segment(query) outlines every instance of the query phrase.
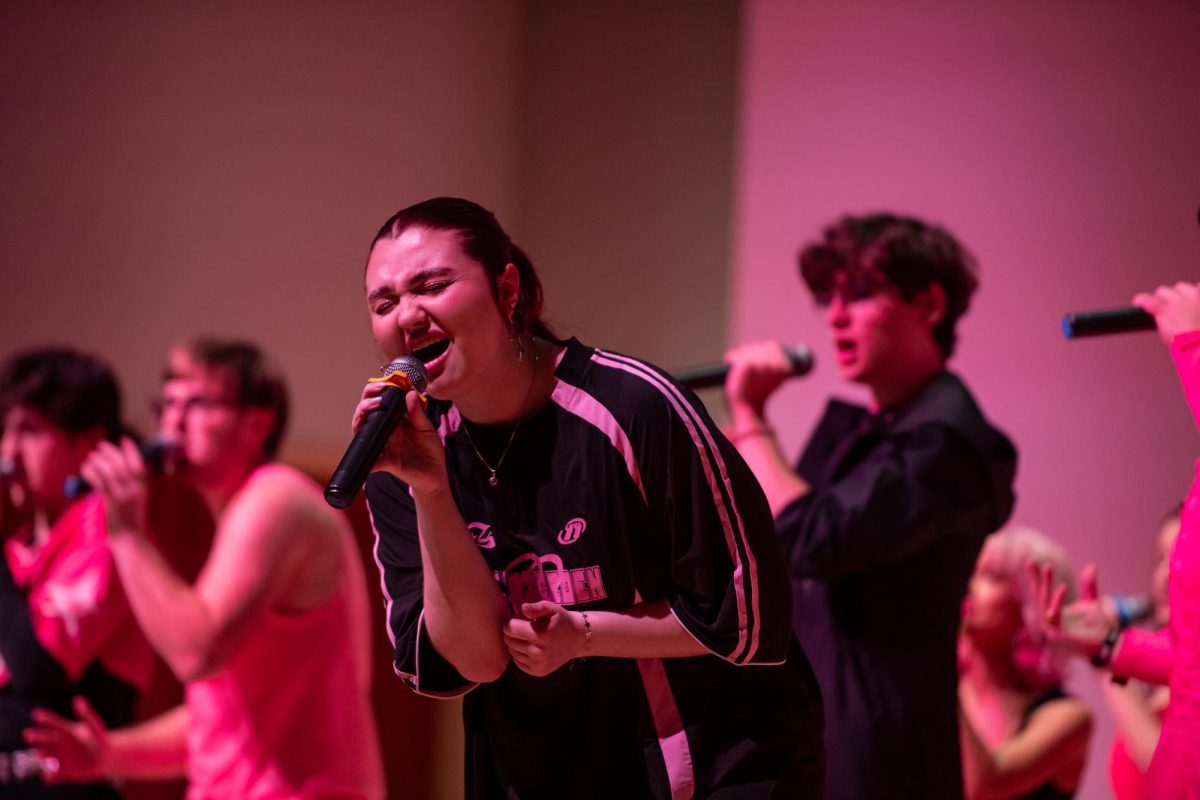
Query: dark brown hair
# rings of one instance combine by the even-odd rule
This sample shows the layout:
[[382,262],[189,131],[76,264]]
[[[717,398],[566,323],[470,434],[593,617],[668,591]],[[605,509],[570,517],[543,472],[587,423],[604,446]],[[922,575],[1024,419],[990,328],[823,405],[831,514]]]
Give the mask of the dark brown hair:
[[461,198],[439,197],[427,200],[400,210],[385,222],[372,241],[372,249],[381,240],[398,238],[407,228],[418,227],[434,230],[452,230],[458,233],[464,253],[481,265],[492,280],[493,296],[498,298],[497,283],[509,262],[517,267],[520,280],[518,296],[510,321],[514,333],[520,335],[529,334],[552,340],[558,338],[542,318],[543,292],[536,270],[528,257],[511,239],[501,226],[493,213],[473,202]]
[[106,363],[94,356],[64,347],[48,347],[15,354],[0,366],[0,414],[5,414],[15,406],[24,406],[35,410],[71,436],[100,427],[106,439],[115,440],[122,434],[121,411],[121,393],[113,373]]
[[977,269],[974,257],[947,231],[914,218],[878,213],[859,217],[846,216],[824,230],[822,240],[802,248],[798,259],[801,276],[816,300],[821,304],[829,301],[841,274],[852,294],[867,295],[883,282],[894,286],[905,301],[911,302],[917,293],[935,283],[943,287],[946,297],[945,314],[932,331],[935,342],[945,357],[951,356],[955,348],[957,320],[968,310],[971,297],[978,287]]

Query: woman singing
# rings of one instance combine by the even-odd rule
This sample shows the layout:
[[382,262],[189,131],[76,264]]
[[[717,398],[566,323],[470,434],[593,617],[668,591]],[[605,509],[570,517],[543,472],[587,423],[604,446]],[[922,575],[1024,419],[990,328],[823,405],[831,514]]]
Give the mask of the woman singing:
[[[364,279],[374,338],[388,359],[412,354],[428,371],[428,408],[410,392],[408,411],[366,484],[398,673],[418,693],[444,697],[470,692],[465,701],[467,797],[817,797],[823,764],[820,694],[803,653],[791,635],[788,581],[765,498],[749,470],[697,401],[660,370],[636,359],[557,339],[541,319],[542,291],[533,266],[488,211],[469,201],[440,197],[403,209],[385,223],[372,244]],[[353,417],[355,429],[379,404],[380,384],[368,384]]]

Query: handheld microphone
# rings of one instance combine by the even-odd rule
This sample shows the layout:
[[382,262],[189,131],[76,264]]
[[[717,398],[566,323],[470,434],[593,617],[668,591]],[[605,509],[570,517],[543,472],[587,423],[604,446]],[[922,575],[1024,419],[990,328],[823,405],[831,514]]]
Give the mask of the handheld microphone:
[[[681,384],[690,389],[701,389],[723,385],[730,368],[727,363],[705,365],[680,371],[674,374],[674,378]],[[806,346],[800,344],[783,348],[789,360],[792,377],[803,376],[812,370],[814,363],[813,352]]]
[[[138,449],[148,471],[154,474],[163,474],[176,448],[174,441],[161,436],[155,436],[138,442]],[[71,475],[64,480],[63,492],[65,497],[72,500],[78,499],[94,489],[81,475]]]
[[381,395],[381,406],[368,415],[349,445],[344,455],[325,487],[324,496],[328,504],[339,509],[345,509],[352,503],[370,471],[406,411],[405,395],[410,388],[419,392],[424,392],[427,380],[424,364],[414,356],[399,356],[385,368],[383,377],[370,380],[390,384]]
[[1136,331],[1151,331],[1156,329],[1155,317],[1143,310],[1135,307],[1122,307],[1109,309],[1070,313],[1064,316],[1062,322],[1062,330],[1065,337],[1069,339]]

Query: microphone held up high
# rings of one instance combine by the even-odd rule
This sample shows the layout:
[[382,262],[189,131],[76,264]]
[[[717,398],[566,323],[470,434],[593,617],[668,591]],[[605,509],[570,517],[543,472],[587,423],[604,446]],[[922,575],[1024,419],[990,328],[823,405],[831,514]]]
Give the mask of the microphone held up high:
[[1156,329],[1155,317],[1143,310],[1134,306],[1108,309],[1069,313],[1064,316],[1062,322],[1062,330],[1065,337],[1071,339],[1110,334],[1141,331],[1152,331]]
[[[690,389],[704,389],[723,385],[730,368],[729,364],[721,363],[707,365],[679,371],[673,375],[679,383]],[[784,346],[791,368],[791,376],[796,377],[805,375],[812,370],[814,363],[813,353],[806,345]]]
[[353,501],[398,424],[406,412],[406,395],[409,390],[424,391],[428,379],[423,363],[415,356],[399,356],[385,368],[383,377],[370,380],[389,384],[382,393],[380,407],[369,414],[355,435],[325,488],[324,496],[328,504],[339,509],[347,508]]

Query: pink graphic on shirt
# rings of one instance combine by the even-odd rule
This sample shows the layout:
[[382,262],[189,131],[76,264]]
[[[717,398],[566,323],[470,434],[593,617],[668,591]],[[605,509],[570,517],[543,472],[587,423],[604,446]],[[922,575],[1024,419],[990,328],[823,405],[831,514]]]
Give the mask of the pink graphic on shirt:
[[56,620],[69,641],[78,641],[80,637],[80,624],[98,611],[99,606],[101,575],[98,566],[77,574],[72,580],[50,579],[42,587],[36,606],[36,612],[49,624]]
[[586,529],[587,525],[585,520],[577,517],[568,521],[562,530],[558,534],[557,539],[560,544],[569,545],[578,540]]
[[74,503],[54,524],[46,540],[32,545],[11,537],[2,547],[15,583],[26,590],[30,621],[39,644],[57,661],[72,680],[76,680],[97,660],[113,675],[139,688],[148,685],[154,662],[154,653],[136,625],[117,576],[108,546],[103,503],[96,494]]
[[505,569],[494,573],[495,579],[506,592],[513,611],[519,616],[521,604],[548,601],[564,606],[576,605],[607,598],[599,565],[567,570],[563,566],[561,558],[554,554],[539,556],[533,553],[526,553],[513,560]]
[[486,523],[478,522],[472,522],[467,525],[468,529],[476,543],[480,548],[487,549],[494,549],[496,545],[495,537],[493,531],[492,526]]

